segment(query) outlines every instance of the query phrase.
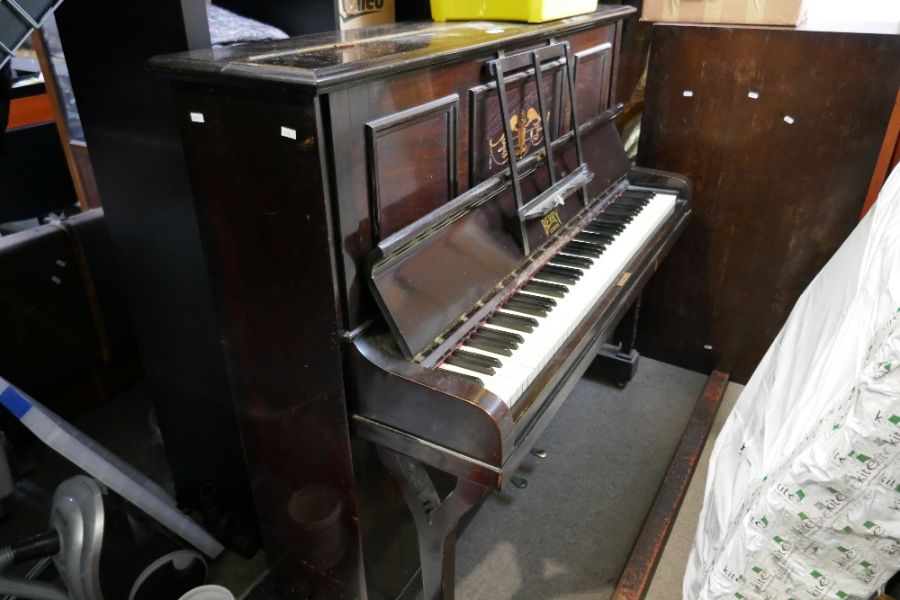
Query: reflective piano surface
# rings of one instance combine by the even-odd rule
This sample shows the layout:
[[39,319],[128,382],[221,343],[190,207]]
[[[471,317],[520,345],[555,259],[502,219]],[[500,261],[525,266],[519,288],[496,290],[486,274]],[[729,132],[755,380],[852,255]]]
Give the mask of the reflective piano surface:
[[[618,109],[612,94],[620,19],[634,11],[628,7],[600,7],[595,13],[539,25],[503,23],[405,24],[155,58],[151,66],[172,78],[181,133],[268,558],[294,597],[395,597],[420,568],[428,599],[453,597],[453,545],[457,520],[489,490],[503,487],[683,229],[690,212],[690,184],[679,176],[629,166],[613,121]],[[497,76],[490,63],[563,44],[566,54],[548,52],[535,69],[522,59]],[[334,508],[328,527],[316,530],[309,506]],[[456,480],[450,495],[425,464]],[[399,486],[406,505],[386,486],[388,474]],[[569,182],[565,193],[541,194]],[[498,76],[507,97],[501,107]]]

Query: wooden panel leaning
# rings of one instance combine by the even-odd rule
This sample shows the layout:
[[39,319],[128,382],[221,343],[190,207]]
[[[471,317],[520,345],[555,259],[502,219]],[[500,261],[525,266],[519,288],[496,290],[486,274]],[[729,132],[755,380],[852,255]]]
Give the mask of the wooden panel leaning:
[[737,382],[746,382],[803,290],[857,224],[900,81],[900,36],[755,27],[654,25],[638,164],[684,173],[695,183],[695,217],[681,245],[644,295],[638,343],[646,355],[698,371],[724,370]]

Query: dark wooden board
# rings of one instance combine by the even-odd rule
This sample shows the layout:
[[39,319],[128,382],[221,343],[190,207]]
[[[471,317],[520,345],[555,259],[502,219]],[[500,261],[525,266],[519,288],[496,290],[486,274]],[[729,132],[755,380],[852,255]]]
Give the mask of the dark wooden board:
[[[729,380],[728,373],[713,371],[692,413],[688,424],[672,459],[668,470],[613,594],[612,600],[641,600],[645,596],[674,524],[701,456]],[[678,590],[672,590],[672,597],[678,597]]]
[[[645,292],[637,346],[649,356],[699,371],[726,370],[739,382],[746,381],[779,330],[799,295],[856,225],[900,80],[900,36],[802,31],[788,29],[658,25],[654,29],[638,164],[685,174],[693,181],[695,218],[680,243]],[[747,96],[752,90],[760,94],[756,100]]]

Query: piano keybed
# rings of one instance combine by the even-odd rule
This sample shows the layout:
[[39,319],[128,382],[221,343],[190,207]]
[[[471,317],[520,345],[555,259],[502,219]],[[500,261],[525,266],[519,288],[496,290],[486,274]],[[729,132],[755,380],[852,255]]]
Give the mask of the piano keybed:
[[438,370],[464,378],[495,394],[511,408],[602,295],[623,276],[623,270],[634,255],[653,234],[673,213],[677,196],[672,190],[633,186],[628,188],[527,281],[501,306],[475,329],[436,366]]

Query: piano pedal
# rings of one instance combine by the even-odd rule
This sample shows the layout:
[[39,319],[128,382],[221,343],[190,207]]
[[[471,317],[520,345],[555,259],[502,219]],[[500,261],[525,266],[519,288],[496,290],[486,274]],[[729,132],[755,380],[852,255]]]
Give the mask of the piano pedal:
[[515,486],[520,489],[524,489],[528,487],[528,483],[527,479],[517,476],[512,476],[509,481]]
[[533,448],[529,451],[531,455],[541,459],[546,459],[548,455],[547,451],[543,449],[537,448]]

